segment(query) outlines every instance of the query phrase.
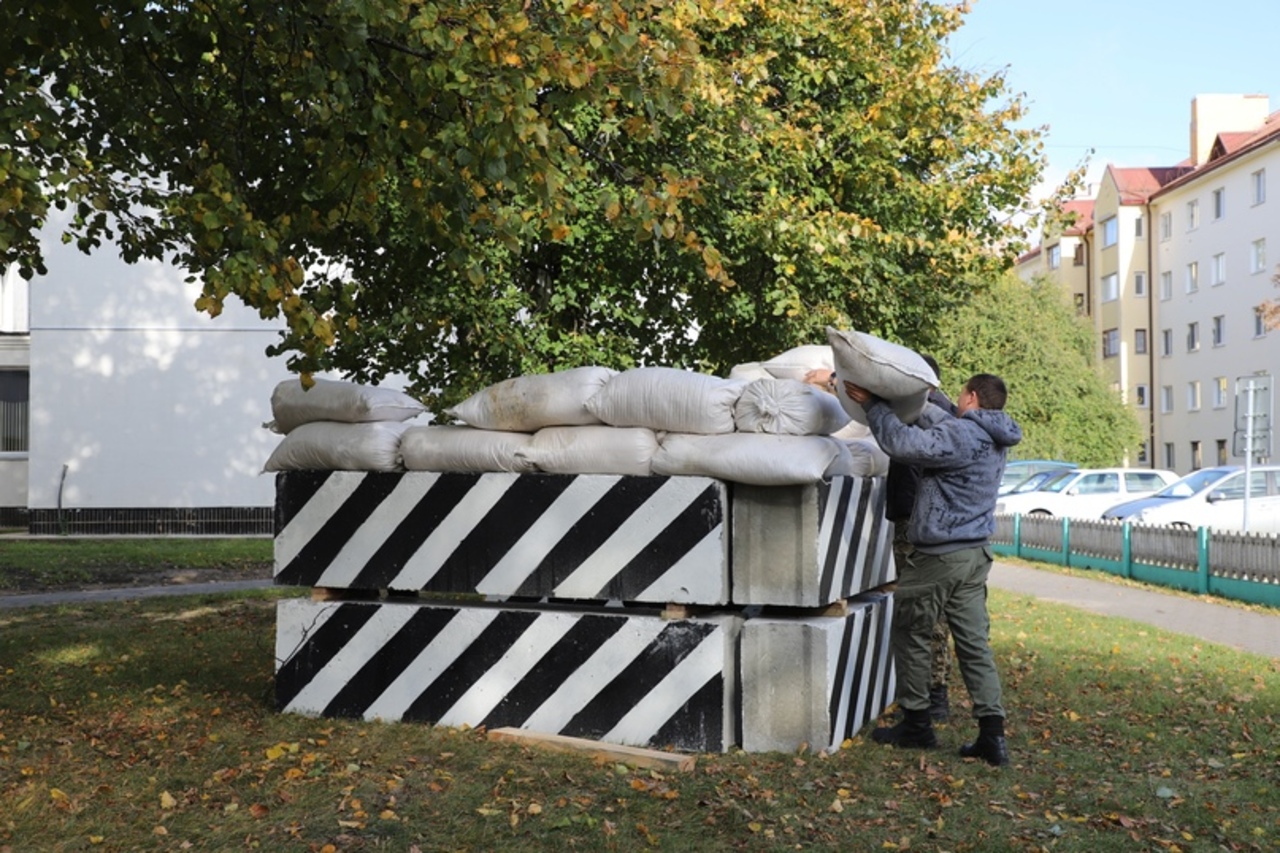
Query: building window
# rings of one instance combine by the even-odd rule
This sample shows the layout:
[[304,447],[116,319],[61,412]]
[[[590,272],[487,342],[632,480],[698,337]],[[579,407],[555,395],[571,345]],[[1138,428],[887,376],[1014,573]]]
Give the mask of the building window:
[[1119,281],[1118,274],[1112,273],[1102,277],[1101,284],[1102,293],[1100,298],[1103,303],[1117,300],[1119,297]]
[[1161,386],[1161,392],[1160,411],[1163,413],[1169,413],[1173,411],[1173,387],[1169,385]]
[[1215,347],[1224,345],[1225,333],[1225,315],[1217,315],[1212,318],[1211,330],[1212,344]]
[[1119,355],[1119,330],[1114,328],[1103,331],[1103,358],[1109,358]]
[[1082,316],[1086,314],[1086,308],[1085,295],[1081,293],[1074,293],[1073,298],[1074,304],[1077,314]]
[[1190,449],[1192,470],[1198,470],[1203,467],[1201,451],[1201,441],[1190,441]]
[[1265,169],[1261,169],[1252,173],[1250,177],[1251,193],[1251,204],[1258,205],[1264,203],[1266,199],[1266,180]]
[[1185,293],[1195,293],[1198,289],[1198,262],[1192,262],[1186,265],[1185,288]]
[[1176,468],[1175,463],[1175,456],[1174,445],[1171,443],[1164,443],[1164,467],[1173,470]]
[[1161,272],[1160,287],[1160,299],[1166,301],[1172,298],[1172,272]]
[[1147,408],[1149,405],[1149,387],[1144,384],[1140,384],[1135,387],[1135,405],[1139,408]]
[[1144,440],[1140,444],[1137,453],[1137,461],[1144,464],[1148,462],[1148,442]]
[[1194,411],[1199,410],[1201,398],[1200,395],[1200,382],[1196,380],[1187,383],[1187,411]]
[[1259,273],[1264,271],[1266,264],[1266,240],[1264,238],[1252,241],[1250,253],[1250,269],[1251,273]]
[[1134,274],[1133,289],[1133,296],[1144,299],[1147,295],[1147,275],[1145,271],[1136,271]]
[[0,452],[13,453],[27,453],[29,449],[29,372],[25,370],[0,370]]
[[1172,336],[1172,329],[1163,329],[1161,332],[1161,356],[1171,356],[1173,351]]
[[1073,266],[1083,266],[1085,262],[1085,246],[1082,244],[1077,244],[1073,250]]
[[1213,391],[1213,408],[1218,409],[1225,408],[1227,404],[1228,394],[1228,381],[1226,377],[1215,377]]
[[1186,339],[1187,349],[1188,352],[1198,351],[1200,347],[1199,328],[1198,321],[1189,323],[1188,322]]
[[1227,447],[1227,441],[1224,439],[1218,439],[1216,442],[1216,447],[1217,465],[1226,465],[1228,462]]
[[1144,237],[1145,226],[1144,223],[1144,218],[1140,214],[1135,221],[1135,237],[1140,239]]
[[1225,253],[1217,253],[1212,257],[1211,264],[1211,284],[1215,286],[1224,284],[1226,276]]
[[1266,336],[1268,330],[1266,324],[1264,312],[1262,306],[1256,306],[1254,309],[1254,337],[1257,338]]
[[1060,245],[1056,244],[1049,247],[1047,251],[1047,258],[1048,268],[1052,270],[1058,269],[1061,264],[1060,250]]
[[1118,240],[1118,226],[1116,216],[1111,216],[1101,222],[1102,244],[1103,248],[1114,246]]
[[1139,328],[1134,330],[1134,350],[1135,354],[1147,354],[1148,350],[1148,338],[1147,329],[1143,328]]
[[1198,199],[1190,200],[1186,205],[1187,231],[1192,231],[1198,228],[1199,222],[1199,210]]
[[1212,212],[1214,221],[1222,219],[1225,214],[1225,189],[1219,188],[1212,191]]

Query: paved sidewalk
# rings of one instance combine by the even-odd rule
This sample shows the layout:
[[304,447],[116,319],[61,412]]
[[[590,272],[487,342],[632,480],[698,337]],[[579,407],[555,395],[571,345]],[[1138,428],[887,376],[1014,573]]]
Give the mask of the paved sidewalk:
[[1195,598],[1160,591],[1155,587],[1139,587],[1083,578],[1001,562],[997,560],[993,566],[989,581],[989,586],[1105,615],[1121,617],[1149,624],[1170,631],[1199,637],[1208,641],[1272,657],[1280,657],[1280,614],[1257,612],[1225,604],[1219,604],[1206,597]]
[[94,603],[131,600],[161,596],[190,595],[268,588],[273,584],[270,579],[197,583],[181,583],[144,587],[126,587],[94,590],[0,595],[0,610],[36,606],[53,606],[72,603]]

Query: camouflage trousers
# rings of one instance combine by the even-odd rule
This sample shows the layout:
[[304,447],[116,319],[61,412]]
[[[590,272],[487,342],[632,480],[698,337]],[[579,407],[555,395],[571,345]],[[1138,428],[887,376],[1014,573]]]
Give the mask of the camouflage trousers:
[[[940,614],[934,624],[931,637],[930,678],[929,684],[931,688],[946,685],[951,671],[952,659],[950,644],[950,632],[945,615]],[[907,558],[914,549],[907,539],[906,534],[907,522],[895,523],[893,549],[896,570],[900,574],[907,564]]]

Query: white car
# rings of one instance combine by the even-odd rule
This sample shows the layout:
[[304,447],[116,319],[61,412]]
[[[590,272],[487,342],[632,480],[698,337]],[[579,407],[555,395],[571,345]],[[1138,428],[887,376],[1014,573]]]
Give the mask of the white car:
[[1002,496],[997,500],[996,513],[1003,514],[1039,515],[1076,518],[1099,519],[1105,511],[1119,503],[1153,493],[1176,481],[1178,477],[1173,471],[1161,469],[1119,468],[1091,468],[1065,471],[1049,479],[1036,490]]
[[[1173,486],[1132,507],[1113,507],[1106,517],[1126,517],[1131,522],[1152,525],[1167,525],[1190,528],[1205,527],[1221,530],[1244,531],[1245,477],[1243,466],[1222,466],[1193,473]],[[1256,466],[1249,473],[1250,480],[1248,533],[1280,533],[1280,466]]]

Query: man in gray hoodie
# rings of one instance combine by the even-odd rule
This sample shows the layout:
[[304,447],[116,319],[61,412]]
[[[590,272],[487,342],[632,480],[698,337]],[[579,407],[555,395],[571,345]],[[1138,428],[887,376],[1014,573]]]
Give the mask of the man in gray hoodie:
[[1021,428],[1003,409],[1008,395],[1003,379],[990,373],[971,376],[956,401],[956,416],[928,403],[916,424],[903,424],[887,402],[850,381],[843,382],[843,392],[864,408],[872,434],[889,458],[922,469],[907,534],[914,551],[899,570],[890,639],[898,683],[898,701],[905,715],[899,724],[872,731],[872,739],[900,747],[932,748],[938,745],[928,710],[932,629],[941,613],[950,625],[957,661],[979,724],[979,738],[960,749],[962,756],[980,758],[995,766],[1008,764],[1001,686],[989,640],[986,581],[993,561],[988,539],[995,530],[994,507],[1008,449],[1022,440]]

